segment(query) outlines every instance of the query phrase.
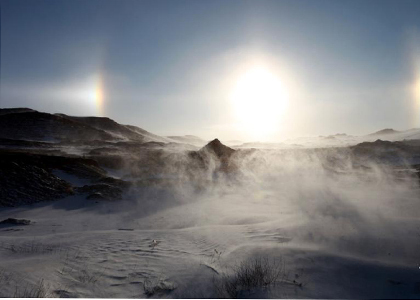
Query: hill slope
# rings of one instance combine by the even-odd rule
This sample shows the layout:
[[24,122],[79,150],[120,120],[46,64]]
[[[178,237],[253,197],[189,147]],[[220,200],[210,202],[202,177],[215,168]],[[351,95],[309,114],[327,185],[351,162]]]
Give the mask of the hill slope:
[[76,117],[63,114],[52,114],[40,112],[25,108],[0,109],[0,138],[7,139],[52,142],[72,141],[73,142],[84,142],[96,140],[111,142],[122,141],[149,142],[161,142],[168,143],[168,139],[155,135],[135,126],[122,125],[108,118],[100,117]]

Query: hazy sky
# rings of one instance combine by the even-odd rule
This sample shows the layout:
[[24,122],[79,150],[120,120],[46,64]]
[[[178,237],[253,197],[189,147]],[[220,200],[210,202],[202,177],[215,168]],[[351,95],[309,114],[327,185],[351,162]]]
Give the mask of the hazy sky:
[[[333,134],[337,133],[362,134],[389,127],[396,129],[407,129],[420,126],[420,1],[343,1],[296,0],[292,1],[209,1],[170,1],[44,0],[1,0],[1,90],[0,107],[28,107],[47,112],[59,112],[75,115],[98,115],[107,116],[123,124],[134,124],[159,135],[175,135],[192,134],[207,138],[280,141],[289,137]],[[232,105],[231,97],[239,79],[256,65],[262,66],[280,81],[287,95],[287,104],[270,132],[250,134],[245,126],[237,121],[237,106]],[[264,113],[256,121],[264,120]]]

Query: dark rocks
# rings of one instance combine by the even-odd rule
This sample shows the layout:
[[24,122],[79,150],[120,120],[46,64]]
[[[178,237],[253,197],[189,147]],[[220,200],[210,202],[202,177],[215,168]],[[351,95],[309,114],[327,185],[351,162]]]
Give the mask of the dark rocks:
[[87,199],[96,200],[107,200],[111,201],[116,200],[122,200],[123,190],[121,187],[105,183],[97,183],[99,184],[90,185],[86,185],[77,189],[77,192],[84,194],[88,194]]
[[31,221],[26,219],[21,219],[9,218],[0,222],[0,224],[15,225],[30,225]]
[[67,173],[74,175],[81,178],[92,179],[99,179],[106,175],[106,171],[102,169],[96,161],[92,159],[84,158],[70,158],[55,166],[55,168],[66,172]]
[[375,142],[364,142],[348,148],[352,151],[354,161],[359,165],[363,164],[365,165],[374,162],[387,165],[398,166],[405,166],[415,164],[420,160],[420,142],[412,140],[408,141],[389,141],[377,139]]
[[351,147],[350,148],[355,155],[361,157],[365,156],[366,157],[378,159],[380,160],[386,157],[395,158],[408,154],[410,152],[416,152],[417,148],[407,145],[402,142],[394,142],[377,139],[376,141],[372,142],[363,142]]
[[235,150],[222,144],[218,139],[214,139],[214,140],[208,143],[207,145],[200,149],[200,152],[208,151],[207,152],[215,154],[218,158],[226,157],[230,157],[235,151]]
[[0,156],[0,206],[7,206],[11,207],[21,205],[54,200],[73,194],[72,188],[70,184],[54,175],[49,171],[40,166],[22,161],[18,160],[8,160],[4,157]]
[[72,294],[72,293],[66,290],[58,289],[60,290],[55,290],[54,292],[58,297],[59,298],[77,298],[77,295],[76,294]]
[[61,170],[78,177],[96,180],[103,178],[106,173],[95,160],[76,157],[69,157],[63,156],[38,154],[0,150],[0,206],[15,206],[35,203],[45,201],[53,201],[74,194],[74,189],[70,184],[53,174],[53,170]]
[[103,177],[96,182],[99,183],[100,183],[112,185],[119,188],[124,189],[128,188],[131,186],[131,182],[125,181],[117,178],[109,177]]
[[99,155],[91,155],[90,157],[96,161],[102,166],[106,168],[115,169],[122,169],[126,164],[126,157],[119,155],[106,154],[103,154]]
[[189,152],[189,156],[191,160],[191,167],[194,171],[194,169],[209,170],[213,167],[215,174],[213,175],[217,175],[217,173],[230,173],[236,170],[237,167],[232,158],[233,154],[237,151],[233,149],[222,144],[218,139],[214,139],[205,146],[198,151],[193,151]]
[[82,187],[76,188],[77,192],[83,194],[88,194],[86,199],[93,200],[109,200],[107,201],[121,200],[124,192],[131,186],[131,183],[120,179],[109,177],[103,177],[97,180],[95,184],[91,185],[86,185]]

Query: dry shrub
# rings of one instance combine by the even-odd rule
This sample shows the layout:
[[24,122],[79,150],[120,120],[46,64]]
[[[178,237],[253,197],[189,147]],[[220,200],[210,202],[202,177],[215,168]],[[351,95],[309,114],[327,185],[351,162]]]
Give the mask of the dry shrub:
[[249,260],[247,260],[232,268],[231,272],[223,274],[218,277],[213,278],[213,283],[216,295],[219,298],[239,298],[245,296],[246,294],[256,290],[266,289],[285,279],[285,268],[282,260],[269,259],[269,258],[256,257]]
[[145,295],[149,297],[153,296],[157,294],[167,294],[171,292],[176,289],[176,286],[172,283],[166,281],[160,278],[157,278],[153,280],[149,279],[146,279],[143,284],[143,288]]
[[46,298],[50,296],[49,288],[46,286],[43,279],[42,279],[35,285],[28,285],[23,288],[24,289],[19,289],[16,287],[15,293],[13,297],[16,298]]
[[18,245],[13,244],[8,247],[5,248],[13,253],[20,254],[53,254],[63,252],[64,250],[61,246],[57,245],[49,245],[41,243],[35,241],[31,241],[31,242]]

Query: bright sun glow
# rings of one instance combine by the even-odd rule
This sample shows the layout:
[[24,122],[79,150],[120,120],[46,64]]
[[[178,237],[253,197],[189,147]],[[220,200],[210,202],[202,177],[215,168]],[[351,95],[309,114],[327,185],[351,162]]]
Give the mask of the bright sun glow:
[[256,67],[249,70],[238,79],[232,93],[231,98],[233,109],[240,127],[244,130],[251,136],[255,138],[263,138],[277,131],[280,124],[281,117],[285,112],[288,100],[288,95],[282,83],[278,77],[267,69],[262,67]]

